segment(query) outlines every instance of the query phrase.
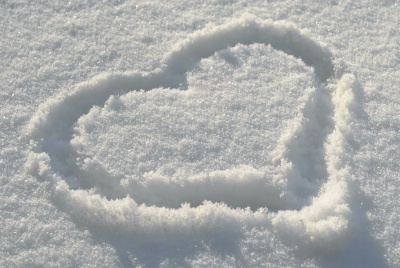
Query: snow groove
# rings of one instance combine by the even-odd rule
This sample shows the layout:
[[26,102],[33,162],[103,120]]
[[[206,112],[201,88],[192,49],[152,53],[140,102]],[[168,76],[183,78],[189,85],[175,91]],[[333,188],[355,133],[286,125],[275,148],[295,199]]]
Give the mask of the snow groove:
[[[275,229],[283,239],[315,247],[331,247],[342,240],[346,232],[351,212],[348,203],[348,180],[351,174],[342,158],[346,153],[346,142],[351,134],[351,121],[357,119],[357,114],[351,111],[357,101],[352,93],[355,78],[351,75],[336,77],[331,53],[287,22],[259,21],[253,18],[244,18],[218,27],[202,30],[174,46],[161,62],[160,68],[148,74],[128,73],[113,75],[102,75],[80,85],[74,91],[65,91],[57,97],[50,99],[40,106],[28,125],[27,131],[31,141],[31,151],[26,165],[29,173],[48,183],[54,203],[61,209],[68,212],[78,222],[96,230],[110,230],[116,234],[153,241],[172,239],[221,228],[238,228],[242,226],[263,225]],[[148,91],[155,88],[179,88],[183,84],[187,84],[186,74],[197,61],[212,55],[217,51],[240,43],[247,45],[255,43],[265,44],[301,59],[315,70],[315,77],[319,80],[318,89],[280,140],[275,151],[271,153],[279,173],[270,175],[248,167],[239,167],[227,170],[217,170],[179,184],[155,177],[144,183],[137,183],[126,186],[121,183],[123,178],[111,178],[107,171],[89,158],[81,160],[71,145],[74,123],[95,105],[102,106],[110,96],[136,90]],[[201,204],[193,207],[188,203]]]

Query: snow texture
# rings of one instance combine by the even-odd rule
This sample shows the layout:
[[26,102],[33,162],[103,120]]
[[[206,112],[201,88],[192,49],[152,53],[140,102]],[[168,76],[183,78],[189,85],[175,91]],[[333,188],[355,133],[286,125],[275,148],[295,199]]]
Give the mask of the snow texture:
[[[0,264],[6,266],[30,266],[215,267],[338,267],[396,267],[400,262],[396,222],[399,218],[396,187],[398,131],[394,100],[381,100],[395,93],[395,71],[400,63],[383,54],[398,50],[398,46],[373,47],[359,41],[352,43],[348,37],[362,40],[367,34],[354,28],[358,21],[349,22],[353,29],[343,33],[331,27],[333,13],[340,18],[337,23],[346,24],[347,13],[369,22],[368,3],[327,2],[323,3],[222,3],[182,8],[174,21],[175,8],[182,3],[163,4],[166,9],[147,3],[133,5],[128,1],[72,3],[50,5],[7,2],[0,4],[1,12],[17,24],[7,24],[3,34],[5,51],[1,55],[7,70],[1,77],[6,82],[2,100],[2,166],[1,219],[5,228],[2,232]],[[15,20],[27,11],[42,25],[40,14],[52,19],[44,23],[44,29],[64,28],[69,38],[51,36],[39,42],[25,60],[12,46],[11,32],[25,29]],[[90,23],[96,18],[112,18],[117,30],[109,32],[116,40],[100,39],[95,51],[85,51],[90,45],[73,41],[77,37],[94,41],[100,29]],[[141,14],[148,25],[134,27],[155,33],[137,32],[137,38],[130,36],[131,47],[125,47],[126,24],[118,24],[119,17],[125,18],[126,14]],[[389,15],[385,19],[394,27],[386,35],[398,43],[399,35],[395,27],[400,11],[396,2],[376,5],[372,9]],[[376,55],[381,65],[361,66],[370,60],[356,53],[358,44],[364,52]],[[140,54],[131,65],[125,63],[120,53],[134,50]],[[25,71],[24,62],[37,71],[20,79],[12,70]],[[89,70],[96,54],[107,66],[100,66],[98,71]],[[268,17],[254,11],[263,6],[276,10]],[[394,69],[378,82],[367,78],[380,75],[386,67]],[[62,18],[69,13],[76,15],[64,23]],[[43,57],[48,49],[60,54]],[[318,18],[320,25],[314,26],[309,17]],[[192,23],[179,26],[187,15]],[[63,58],[62,51],[70,47],[74,49]],[[222,18],[213,20],[209,8]],[[19,40],[35,38],[27,32]],[[35,96],[34,102],[24,105],[29,97]],[[35,66],[35,51],[40,59]],[[169,33],[169,27],[176,27],[174,33]],[[203,17],[195,15],[198,8]],[[97,14],[84,17],[93,11]]]

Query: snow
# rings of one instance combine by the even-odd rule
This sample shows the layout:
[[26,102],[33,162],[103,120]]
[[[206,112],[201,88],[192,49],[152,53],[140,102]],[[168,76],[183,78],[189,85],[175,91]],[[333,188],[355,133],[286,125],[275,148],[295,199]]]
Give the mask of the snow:
[[2,157],[0,161],[1,238],[0,265],[24,267],[183,267],[395,267],[400,265],[399,200],[399,140],[397,88],[399,81],[399,25],[400,9],[398,1],[270,1],[134,2],[128,1],[46,2],[4,1],[0,5],[2,32],[0,56],[2,60],[0,138]]

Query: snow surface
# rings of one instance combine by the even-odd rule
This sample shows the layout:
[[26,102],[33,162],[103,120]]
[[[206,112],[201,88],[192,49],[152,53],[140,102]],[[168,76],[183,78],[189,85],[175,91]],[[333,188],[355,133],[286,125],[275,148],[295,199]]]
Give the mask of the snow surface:
[[373,267],[399,267],[400,262],[399,159],[400,142],[398,88],[400,81],[399,40],[400,4],[396,1],[250,1],[115,1],[2,1],[0,5],[1,39],[1,116],[0,203],[1,235],[0,266],[35,267]]

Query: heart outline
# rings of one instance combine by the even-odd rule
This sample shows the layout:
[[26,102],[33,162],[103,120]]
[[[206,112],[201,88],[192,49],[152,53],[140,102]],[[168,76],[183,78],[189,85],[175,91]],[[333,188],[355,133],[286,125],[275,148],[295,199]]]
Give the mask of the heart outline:
[[[69,212],[77,221],[94,228],[118,230],[118,233],[127,234],[134,237],[157,237],[164,238],[168,235],[189,232],[195,230],[204,231],[210,223],[201,219],[211,219],[215,222],[235,221],[240,225],[251,222],[260,222],[272,225],[285,236],[288,230],[292,231],[291,235],[304,237],[307,242],[320,241],[326,234],[318,235],[318,229],[325,223],[325,227],[341,237],[345,234],[351,213],[347,199],[348,189],[347,180],[351,174],[345,163],[336,157],[346,142],[346,134],[350,129],[336,126],[340,123],[353,120],[345,111],[351,110],[351,102],[356,100],[351,95],[355,78],[350,75],[338,76],[335,72],[330,53],[313,41],[290,24],[269,21],[261,22],[252,18],[244,19],[217,27],[211,30],[203,30],[193,35],[192,39],[188,39],[176,45],[164,58],[159,69],[147,74],[131,73],[101,76],[79,86],[72,92],[64,92],[40,106],[28,126],[27,134],[31,141],[31,151],[26,166],[29,173],[47,182],[53,201],[62,209]],[[206,202],[200,207],[194,208],[184,205],[178,209],[159,208],[142,205],[138,206],[133,199],[127,197],[116,200],[108,200],[101,196],[82,189],[74,189],[78,181],[74,177],[77,167],[75,163],[74,154],[68,143],[72,133],[72,124],[83,114],[87,113],[93,105],[102,105],[116,88],[123,93],[133,90],[148,90],[159,87],[176,87],[184,80],[184,74],[201,58],[208,57],[216,51],[238,43],[248,44],[253,43],[270,44],[276,49],[302,59],[307,65],[314,67],[316,76],[330,87],[335,107],[334,114],[334,129],[327,139],[326,151],[331,151],[326,160],[329,177],[320,194],[315,198],[314,203],[299,210],[287,210],[272,214],[265,210],[253,211],[229,208],[225,205]],[[314,209],[313,205],[328,197],[335,199],[331,206],[327,205],[327,213],[319,218],[309,216]],[[341,94],[349,94],[350,102],[344,106],[334,98]],[[281,162],[283,174],[286,175],[292,171],[287,162]],[[189,215],[193,218],[184,225],[179,225],[185,230],[176,230],[176,226]],[[154,215],[158,215],[158,222],[153,219]],[[336,226],[328,226],[332,222],[336,222]],[[327,223],[328,218],[334,220]]]

